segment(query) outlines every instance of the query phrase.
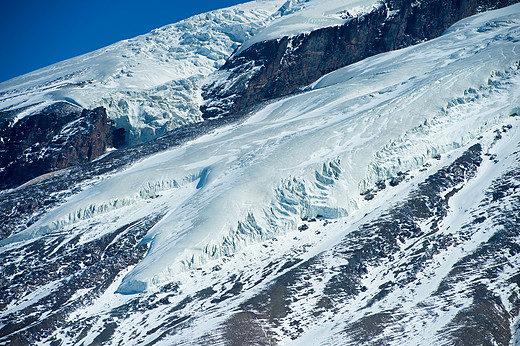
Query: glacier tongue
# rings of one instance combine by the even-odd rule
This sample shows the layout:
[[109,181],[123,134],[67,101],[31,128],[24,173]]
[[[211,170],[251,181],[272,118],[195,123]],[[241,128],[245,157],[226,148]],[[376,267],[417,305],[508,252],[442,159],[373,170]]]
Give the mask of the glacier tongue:
[[84,230],[122,218],[139,220],[139,210],[162,210],[166,213],[142,241],[150,244],[148,255],[123,279],[118,292],[134,293],[171,281],[182,271],[196,267],[210,260],[229,255],[250,244],[272,238],[295,229],[304,217],[342,218],[368,204],[360,194],[381,181],[390,179],[405,171],[416,169],[435,157],[472,144],[483,133],[503,123],[520,103],[520,75],[517,48],[520,37],[520,4],[508,8],[479,15],[460,22],[439,38],[413,47],[379,55],[329,74],[307,88],[304,93],[274,102],[257,111],[242,123],[224,127],[179,147],[150,157],[88,188],[9,241],[29,240],[38,235],[78,228]]

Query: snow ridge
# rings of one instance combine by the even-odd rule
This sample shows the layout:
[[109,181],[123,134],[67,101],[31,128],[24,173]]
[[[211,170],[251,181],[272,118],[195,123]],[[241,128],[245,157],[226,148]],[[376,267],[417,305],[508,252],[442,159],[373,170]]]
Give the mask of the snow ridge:
[[245,50],[254,44],[259,42],[277,39],[287,36],[295,36],[299,34],[306,33],[322,28],[341,25],[353,18],[372,11],[372,9],[383,5],[376,0],[288,0],[280,9],[277,13],[281,16],[264,27],[255,35],[244,43],[235,54],[237,54]]

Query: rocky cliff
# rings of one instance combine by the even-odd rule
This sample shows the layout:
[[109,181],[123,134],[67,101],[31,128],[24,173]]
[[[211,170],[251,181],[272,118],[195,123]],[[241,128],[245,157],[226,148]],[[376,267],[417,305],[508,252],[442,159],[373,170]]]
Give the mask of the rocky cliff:
[[244,110],[260,102],[291,94],[328,73],[376,54],[405,47],[440,36],[449,26],[462,19],[482,11],[499,8],[515,3],[517,0],[432,0],[424,1],[402,0],[386,0],[369,12],[353,17],[346,11],[341,14],[347,20],[343,25],[323,28],[307,33],[256,43],[232,56],[221,69],[217,77],[203,87],[203,95],[205,102],[201,107],[204,119]]
[[65,102],[61,102],[52,105],[33,115],[23,118],[16,122],[9,118],[8,114],[2,114],[4,119],[0,131],[0,189],[15,187],[41,175],[95,159],[104,153],[109,146],[124,144],[124,132],[115,129],[112,121],[108,119],[104,108],[97,108],[93,110],[86,110]]

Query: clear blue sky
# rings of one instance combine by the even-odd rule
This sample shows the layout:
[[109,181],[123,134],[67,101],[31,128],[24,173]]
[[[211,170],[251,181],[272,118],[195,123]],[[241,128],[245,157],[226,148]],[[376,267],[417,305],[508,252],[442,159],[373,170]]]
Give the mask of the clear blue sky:
[[146,33],[155,28],[187,18],[192,15],[245,2],[248,0],[183,0],[125,0],[2,0],[0,7],[0,82],[4,81],[54,63],[92,51],[118,41]]

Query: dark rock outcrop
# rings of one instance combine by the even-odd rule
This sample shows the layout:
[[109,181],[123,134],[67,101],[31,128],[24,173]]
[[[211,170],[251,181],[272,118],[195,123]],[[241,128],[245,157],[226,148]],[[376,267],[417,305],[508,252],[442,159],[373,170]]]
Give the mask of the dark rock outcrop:
[[514,0],[429,0],[425,1],[401,0],[387,0],[367,14],[347,19],[345,25],[319,29],[309,33],[257,43],[231,57],[222,68],[213,82],[203,87],[203,96],[206,102],[201,108],[204,119],[241,111],[261,102],[290,94],[315,81],[323,75],[376,54],[405,47],[440,36],[449,26],[462,19],[477,13],[506,6],[518,2]]
[[[0,308],[3,312],[8,305],[19,300],[27,290],[35,290],[43,285],[55,284],[52,289],[52,293],[32,302],[46,312],[40,319],[31,314],[35,306],[28,306],[19,312],[15,310],[0,318],[0,339],[11,345],[31,345],[38,344],[39,339],[50,334],[54,328],[67,325],[66,316],[90,300],[101,295],[110,285],[118,274],[130,266],[137,264],[146,254],[147,246],[139,241],[160,218],[159,214],[121,227],[115,231],[92,241],[81,244],[79,236],[70,239],[65,235],[52,236],[29,244],[18,250],[27,258],[19,266],[9,265],[0,267]],[[13,257],[19,256],[18,252],[2,252],[0,256],[1,263],[12,263]],[[81,290],[89,292],[80,296],[79,302],[70,299]],[[91,327],[88,322],[81,321],[79,329],[87,329]],[[53,251],[57,244],[63,244]]]
[[77,164],[91,161],[104,153],[107,148],[115,144],[121,145],[125,141],[120,138],[125,135],[114,128],[112,121],[108,119],[105,109],[101,107],[93,110],[82,109],[68,103],[61,102],[51,105],[38,113],[21,119],[12,125],[12,120],[5,120],[0,128],[0,189],[15,187],[43,174],[70,167]]

